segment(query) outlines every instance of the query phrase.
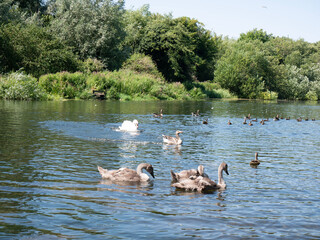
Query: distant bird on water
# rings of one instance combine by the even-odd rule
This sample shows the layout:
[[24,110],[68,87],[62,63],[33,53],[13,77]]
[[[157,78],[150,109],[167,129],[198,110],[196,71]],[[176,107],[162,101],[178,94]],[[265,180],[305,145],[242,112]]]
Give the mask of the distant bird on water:
[[255,155],[255,159],[250,162],[250,165],[252,165],[256,166],[260,164],[260,161],[258,159],[258,154],[256,151]]
[[153,116],[157,118],[163,118],[163,111],[161,108],[159,114],[157,113],[153,113]]

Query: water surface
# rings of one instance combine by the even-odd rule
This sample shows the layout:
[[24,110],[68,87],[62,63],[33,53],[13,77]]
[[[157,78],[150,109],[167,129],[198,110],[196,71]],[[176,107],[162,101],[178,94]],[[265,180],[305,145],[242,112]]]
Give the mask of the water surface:
[[[0,101],[0,239],[9,239],[215,239],[219,237],[226,239],[320,239],[320,107],[319,103],[297,102],[229,101],[216,100],[195,102],[191,101],[125,102],[91,101],[35,102]],[[229,176],[225,176],[228,189],[211,194],[183,193],[170,187],[170,169],[177,171],[194,168],[201,164],[212,179],[217,181],[217,169],[222,160],[229,164]],[[96,165],[109,169],[124,167],[135,168],[141,162],[151,163],[155,170],[154,182],[142,185],[117,185],[101,179]],[[114,131],[123,120],[139,120],[141,131],[137,134]],[[183,145],[178,147],[163,145],[161,134],[174,135],[175,130],[182,130]],[[244,116],[249,113],[254,118],[270,118],[263,126],[256,122],[251,126],[242,124]],[[254,157],[254,152],[259,152],[261,163],[257,168],[251,168],[249,163]],[[152,114],[163,108],[164,119],[153,118]],[[276,121],[271,120],[277,114],[292,119]],[[191,116],[198,108],[201,114],[200,118]],[[299,122],[294,120],[300,116],[311,120]],[[201,124],[204,119],[208,119],[209,125]],[[229,118],[233,125],[227,125]]]

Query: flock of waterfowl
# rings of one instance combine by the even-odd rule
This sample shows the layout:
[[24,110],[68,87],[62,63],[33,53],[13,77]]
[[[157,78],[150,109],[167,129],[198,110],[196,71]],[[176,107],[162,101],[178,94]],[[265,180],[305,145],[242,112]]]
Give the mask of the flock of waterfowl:
[[[188,191],[206,192],[216,190],[222,190],[226,188],[226,183],[223,178],[223,171],[228,175],[228,165],[223,161],[218,168],[218,183],[217,183],[210,179],[208,175],[204,171],[204,167],[200,164],[197,169],[184,170],[179,173],[174,173],[171,169],[171,177],[172,181],[171,186],[181,190]],[[113,182],[146,182],[150,180],[148,174],[142,172],[143,168],[155,179],[153,167],[150,163],[140,163],[136,170],[125,168],[121,168],[117,170],[108,170],[98,166],[98,170],[102,177]],[[177,130],[175,137],[163,135],[162,134],[163,142],[167,144],[180,145],[182,144],[182,140],[179,135],[184,132]],[[132,121],[124,121],[118,130],[131,132],[132,131],[138,131],[138,122],[136,119]],[[253,125],[253,122],[258,122],[258,118],[252,119],[249,113],[244,119],[243,124],[247,124],[247,120],[251,120],[248,125]],[[255,167],[261,163],[258,159],[258,154],[256,151],[255,155],[255,159],[250,162],[251,167]],[[163,110],[161,109],[159,113],[153,113],[154,118],[163,118]],[[260,124],[264,125],[270,119],[261,119]],[[191,115],[196,117],[200,115],[199,110],[195,113],[191,112]],[[282,118],[276,115],[273,120],[278,122]],[[202,124],[208,124],[208,119],[205,119]],[[297,119],[298,122],[303,121],[301,117]],[[227,125],[232,125],[231,121],[229,120]],[[287,117],[286,120],[290,120],[290,117]],[[308,121],[307,117],[304,121]],[[314,117],[311,121],[315,121]]]
[[[248,115],[244,117],[244,119],[243,124],[247,124],[247,120],[249,121],[248,125],[251,126],[253,126],[253,122],[258,122],[258,120],[257,118],[253,119],[251,117],[250,112]],[[273,121],[278,121],[283,119],[287,120],[289,120],[291,119],[289,115],[289,117],[281,117],[277,114],[273,119]],[[266,124],[264,123],[269,121],[269,118],[265,119],[261,119],[260,122],[261,125],[265,125]],[[303,118],[301,117],[300,117],[296,119],[298,122],[302,122]],[[309,119],[308,117],[307,117],[303,120],[308,121]],[[229,119],[228,124],[229,125],[231,125],[232,124]],[[313,118],[310,120],[315,121],[315,118]]]

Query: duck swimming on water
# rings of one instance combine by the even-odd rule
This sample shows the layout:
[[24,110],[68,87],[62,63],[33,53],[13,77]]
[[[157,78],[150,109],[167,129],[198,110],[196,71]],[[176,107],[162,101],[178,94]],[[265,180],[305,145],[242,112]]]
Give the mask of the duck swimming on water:
[[155,113],[153,113],[153,116],[157,118],[163,118],[163,111],[161,108],[159,114]]
[[141,171],[144,169],[151,174],[150,175],[154,178],[154,173],[152,165],[147,163],[142,163],[140,164],[139,164],[136,170],[131,169],[127,168],[121,168],[117,170],[111,170],[103,169],[102,167],[98,166],[98,170],[102,177],[102,178],[110,180],[116,182],[145,182],[150,180],[149,176]]
[[182,140],[179,135],[179,134],[184,132],[177,130],[176,133],[176,137],[169,136],[163,135],[162,134],[163,140],[163,142],[169,144],[181,145],[182,144]]

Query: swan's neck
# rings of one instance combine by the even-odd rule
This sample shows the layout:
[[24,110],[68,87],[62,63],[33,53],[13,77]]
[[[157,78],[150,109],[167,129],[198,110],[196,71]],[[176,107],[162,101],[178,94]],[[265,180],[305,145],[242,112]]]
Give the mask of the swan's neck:
[[218,172],[218,184],[221,188],[225,188],[226,186],[226,184],[223,178],[223,171],[222,167],[219,167]]
[[146,168],[145,164],[139,164],[136,171],[137,171],[137,172],[140,176],[142,173],[142,169]]

